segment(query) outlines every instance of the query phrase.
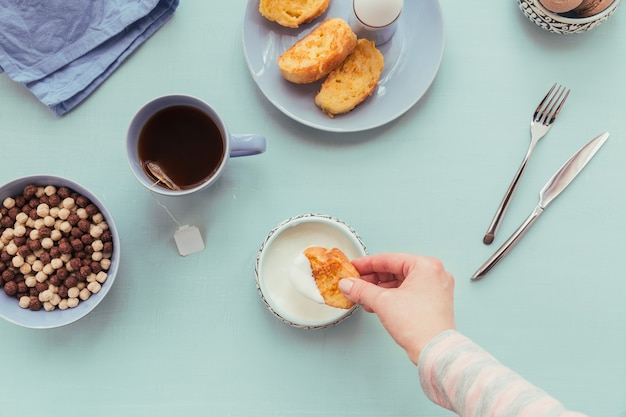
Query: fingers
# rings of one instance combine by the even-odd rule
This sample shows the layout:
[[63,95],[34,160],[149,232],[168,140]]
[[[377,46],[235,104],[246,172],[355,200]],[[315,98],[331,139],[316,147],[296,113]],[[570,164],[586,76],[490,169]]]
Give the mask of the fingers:
[[382,253],[384,254],[371,255],[356,259],[351,261],[360,273],[362,279],[370,283],[386,288],[395,288],[401,286],[417,289],[426,286],[434,285],[437,281],[442,286],[454,285],[454,279],[450,273],[446,271],[444,266],[439,259],[429,257],[398,253]]
[[383,253],[381,254],[365,256],[354,260],[352,262],[362,276],[369,282],[385,282],[395,280],[402,280],[409,275],[413,270],[425,271],[433,273],[443,273],[448,274],[440,260],[433,258],[408,254],[398,253]]
[[339,288],[346,297],[352,301],[363,306],[368,312],[372,312],[372,305],[374,304],[376,297],[385,289],[377,287],[378,286],[360,279],[352,278],[341,279],[339,283]]
[[388,253],[384,254],[372,255],[356,259],[352,261],[353,264],[357,269],[361,275],[375,274],[383,274],[383,273],[394,276],[406,276],[405,271],[406,265],[414,263],[419,258],[413,255],[395,253]]
[[382,284],[387,284],[391,287],[397,286],[403,281],[393,274],[385,273],[371,273],[373,274],[361,275],[361,279],[371,283],[379,285]]
[[397,281],[396,286],[400,284],[415,271],[426,272],[433,272],[439,269],[443,270],[443,266],[439,260],[422,256],[398,253],[384,253],[382,254],[366,256],[352,261],[353,264],[357,269],[361,275],[366,277],[365,280],[375,284]]

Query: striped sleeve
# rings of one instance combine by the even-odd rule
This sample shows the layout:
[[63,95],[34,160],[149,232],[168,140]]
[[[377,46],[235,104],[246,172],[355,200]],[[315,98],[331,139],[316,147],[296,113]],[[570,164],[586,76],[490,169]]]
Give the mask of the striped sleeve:
[[462,417],[584,417],[583,414],[566,410],[561,403],[525,380],[520,376],[501,364],[493,357],[466,337],[456,331],[445,331],[431,341],[422,352],[418,364],[420,382],[425,393],[432,401],[441,406],[453,411]]

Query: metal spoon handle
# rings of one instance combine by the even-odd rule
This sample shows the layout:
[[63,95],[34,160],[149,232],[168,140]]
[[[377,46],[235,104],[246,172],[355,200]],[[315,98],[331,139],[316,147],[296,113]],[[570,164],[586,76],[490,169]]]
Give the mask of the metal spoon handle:
[[530,227],[544,211],[543,207],[537,206],[530,215],[499,249],[485,262],[471,278],[473,280],[477,280],[481,278],[491,270],[517,243]]

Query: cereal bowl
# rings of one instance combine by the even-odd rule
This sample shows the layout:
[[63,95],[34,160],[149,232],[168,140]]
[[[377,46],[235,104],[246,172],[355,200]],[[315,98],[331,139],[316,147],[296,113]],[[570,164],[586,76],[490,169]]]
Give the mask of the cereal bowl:
[[99,199],[85,187],[68,179],[49,175],[34,175],[17,179],[0,186],[0,274],[0,317],[19,326],[36,329],[56,328],[75,322],[88,314],[102,301],[113,285],[118,271],[120,252],[119,235],[111,215]]
[[298,328],[311,329],[324,328],[339,323],[351,315],[356,310],[357,306],[347,309],[339,309],[312,301],[300,294],[292,285],[288,276],[289,267],[298,254],[309,246],[336,247],[343,251],[350,260],[355,259],[367,254],[366,248],[356,231],[339,219],[321,214],[303,214],[286,220],[273,229],[262,243],[256,260],[255,271],[257,288],[263,302],[274,315],[285,323]]
[[578,17],[574,16],[570,13],[555,13],[548,10],[541,4],[540,0],[518,0],[519,9],[533,22],[540,27],[551,32],[558,34],[573,34],[586,32],[595,28],[606,20],[615,12],[622,0],[615,0],[604,10],[594,15],[587,17]]

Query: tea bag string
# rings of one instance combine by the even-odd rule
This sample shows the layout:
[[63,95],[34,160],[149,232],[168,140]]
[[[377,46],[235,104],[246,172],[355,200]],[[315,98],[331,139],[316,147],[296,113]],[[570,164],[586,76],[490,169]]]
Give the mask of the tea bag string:
[[160,207],[164,209],[171,219],[176,223],[179,228],[182,228],[182,226],[176,219],[172,214],[168,208],[158,200],[154,192],[153,193],[153,188],[157,186],[161,181],[162,180],[157,180],[157,181],[153,183],[151,187],[150,186],[149,191],[155,201]]

